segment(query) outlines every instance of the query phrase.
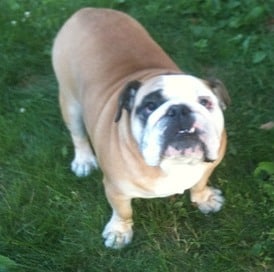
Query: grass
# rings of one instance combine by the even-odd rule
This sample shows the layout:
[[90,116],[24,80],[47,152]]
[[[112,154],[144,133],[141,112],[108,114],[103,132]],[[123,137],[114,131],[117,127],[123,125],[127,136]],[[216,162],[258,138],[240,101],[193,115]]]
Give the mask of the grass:
[[[158,1],[108,0],[100,1],[2,0],[0,4],[1,11],[0,20],[1,37],[0,42],[0,265],[0,271],[37,271],[41,272],[90,271],[186,271],[192,272],[247,271],[248,272],[274,271],[274,130],[259,130],[260,125],[274,120],[273,94],[274,34],[273,1],[248,0],[238,1],[197,1]],[[135,236],[132,244],[123,250],[115,251],[104,248],[101,238],[101,232],[110,215],[110,209],[105,199],[99,171],[88,178],[80,179],[73,176],[68,167],[73,155],[70,139],[61,119],[57,98],[57,86],[50,63],[50,52],[53,38],[65,19],[78,8],[89,5],[108,7],[125,11],[135,17],[150,31],[152,35],[184,70],[202,77],[213,76],[221,78],[227,84],[233,103],[225,114],[229,139],[228,151],[224,160],[211,178],[212,183],[224,192],[226,199],[224,208],[217,214],[204,216],[191,205],[188,194],[163,199],[143,200],[138,199],[134,201]]]

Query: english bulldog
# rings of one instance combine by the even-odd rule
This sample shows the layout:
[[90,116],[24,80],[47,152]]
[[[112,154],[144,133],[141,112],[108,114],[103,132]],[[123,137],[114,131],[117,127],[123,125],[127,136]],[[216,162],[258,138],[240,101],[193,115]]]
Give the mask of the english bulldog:
[[133,235],[133,227],[131,200],[135,198],[149,198],[164,197],[176,194],[183,194],[185,190],[190,189],[191,199],[203,213],[216,212],[220,210],[224,200],[220,190],[207,186],[208,178],[224,156],[226,145],[226,136],[223,113],[230,100],[229,96],[222,82],[218,80],[204,80],[183,72],[150,36],[140,24],[128,15],[118,11],[107,9],[83,8],[71,16],[62,27],[54,42],[52,53],[53,66],[59,86],[59,98],[63,118],[71,134],[75,153],[71,166],[72,171],[78,176],[86,176],[99,166],[103,173],[103,182],[107,199],[113,210],[112,217],[105,227],[103,233],[105,246],[117,249],[123,247],[131,242]]

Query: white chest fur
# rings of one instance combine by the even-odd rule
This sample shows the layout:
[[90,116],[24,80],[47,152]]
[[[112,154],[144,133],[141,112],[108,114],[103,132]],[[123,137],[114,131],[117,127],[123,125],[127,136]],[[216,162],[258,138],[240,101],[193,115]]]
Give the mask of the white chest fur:
[[206,169],[206,164],[202,163],[192,164],[183,164],[179,162],[181,161],[175,160],[164,160],[161,165],[161,167],[167,175],[157,180],[154,192],[155,193],[154,197],[163,197],[176,194],[183,194],[185,190],[186,190],[194,186],[201,178]]

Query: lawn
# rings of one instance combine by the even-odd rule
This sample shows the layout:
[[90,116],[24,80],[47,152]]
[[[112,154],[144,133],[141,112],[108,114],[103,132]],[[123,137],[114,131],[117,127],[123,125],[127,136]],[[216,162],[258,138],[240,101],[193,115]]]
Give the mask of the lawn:
[[[54,0],[1,0],[0,7],[0,185],[0,272],[16,271],[39,272],[139,271],[208,272],[251,272],[274,271],[274,130],[269,122],[274,121],[274,5],[273,1],[247,0],[164,1],[104,0],[80,0],[76,1]],[[226,199],[223,209],[218,213],[205,216],[190,204],[189,194],[161,199],[146,200],[138,199],[134,201],[135,236],[132,245],[117,251],[104,248],[101,232],[110,215],[111,211],[104,195],[100,170],[87,178],[79,179],[72,174],[69,167],[73,152],[69,135],[61,119],[57,96],[57,85],[51,66],[51,48],[54,37],[62,24],[73,12],[84,6],[99,6],[122,10],[140,21],[182,69],[189,73],[202,77],[215,76],[225,82],[233,102],[225,113],[229,144],[225,158],[211,178],[211,183],[223,191]]]

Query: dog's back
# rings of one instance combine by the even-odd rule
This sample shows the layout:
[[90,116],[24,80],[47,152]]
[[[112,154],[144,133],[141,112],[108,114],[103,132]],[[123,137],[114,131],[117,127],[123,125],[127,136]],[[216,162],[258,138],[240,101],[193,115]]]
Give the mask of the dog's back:
[[[73,86],[84,89],[87,86],[93,86],[94,91],[97,87],[101,96],[103,90],[112,90],[108,88],[121,79],[133,74],[138,71],[149,69],[179,69],[176,65],[166,54],[153,40],[142,26],[136,21],[125,14],[118,11],[103,9],[84,8],[74,14],[65,24],[58,34],[53,47],[53,63],[59,82],[68,81],[69,85],[74,85],[81,81],[81,86]],[[108,86],[104,86],[104,82],[108,82]],[[95,83],[100,83],[98,87]],[[115,73],[112,72],[115,68]]]

